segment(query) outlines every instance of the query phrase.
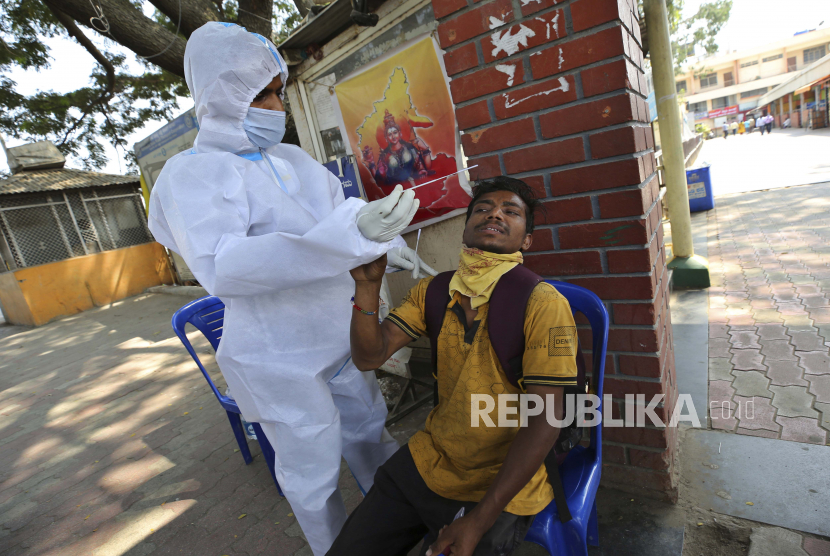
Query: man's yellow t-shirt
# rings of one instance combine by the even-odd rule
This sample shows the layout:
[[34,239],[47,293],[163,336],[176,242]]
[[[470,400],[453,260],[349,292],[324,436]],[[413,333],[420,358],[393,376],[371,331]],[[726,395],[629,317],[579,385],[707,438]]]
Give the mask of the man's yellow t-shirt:
[[[418,470],[429,488],[443,497],[461,501],[479,502],[494,480],[520,427],[488,427],[482,420],[477,428],[471,426],[471,394],[493,394],[498,409],[497,394],[521,394],[521,390],[509,384],[490,342],[487,325],[488,303],[480,306],[473,326],[467,331],[465,314],[459,303],[460,294],[456,292],[448,307],[438,339],[437,355],[439,404],[428,416],[424,431],[416,433],[409,441],[409,447]],[[566,299],[547,283],[540,283],[532,292],[527,305],[524,324],[525,350],[523,357],[523,385],[576,386],[576,328],[570,307]],[[417,284],[387,318],[415,339],[426,334],[425,301],[427,287],[433,278],[426,278]],[[529,482],[506,507],[505,511],[518,515],[536,515],[552,501],[553,493],[543,464]],[[497,408],[489,416],[498,425]],[[519,419],[514,413],[508,419]]]

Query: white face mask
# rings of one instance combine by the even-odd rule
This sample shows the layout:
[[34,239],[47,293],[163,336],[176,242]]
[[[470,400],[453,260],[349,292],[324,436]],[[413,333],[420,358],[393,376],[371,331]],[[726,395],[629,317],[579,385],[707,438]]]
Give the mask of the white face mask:
[[286,126],[286,112],[249,107],[248,112],[243,122],[243,127],[249,140],[255,145],[260,148],[266,149],[280,143],[284,137]]

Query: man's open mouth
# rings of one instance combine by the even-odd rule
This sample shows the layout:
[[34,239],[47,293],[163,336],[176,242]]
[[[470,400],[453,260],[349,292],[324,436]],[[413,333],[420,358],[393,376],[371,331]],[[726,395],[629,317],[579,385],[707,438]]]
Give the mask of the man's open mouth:
[[479,228],[479,231],[492,231],[500,234],[504,234],[505,232],[504,230],[495,226],[489,225]]

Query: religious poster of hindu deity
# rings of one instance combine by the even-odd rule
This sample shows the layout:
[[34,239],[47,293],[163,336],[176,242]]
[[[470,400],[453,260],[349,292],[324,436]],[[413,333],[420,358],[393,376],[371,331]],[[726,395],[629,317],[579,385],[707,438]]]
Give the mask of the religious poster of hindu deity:
[[347,139],[355,156],[366,196],[370,201],[387,196],[399,183],[406,189],[435,180],[414,192],[420,201],[420,208],[413,221],[413,225],[426,222],[468,205],[470,197],[466,177],[457,174],[441,181],[462,168],[453,106],[444,73],[432,37],[427,37],[383,59],[352,77],[348,77],[335,86],[335,93]]

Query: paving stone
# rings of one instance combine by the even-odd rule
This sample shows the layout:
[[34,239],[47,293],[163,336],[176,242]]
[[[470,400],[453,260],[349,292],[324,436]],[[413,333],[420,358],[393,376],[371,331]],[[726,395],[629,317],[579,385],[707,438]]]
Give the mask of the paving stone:
[[823,324],[830,324],[830,309],[824,308],[809,309],[809,315],[811,319],[816,325]]
[[776,303],[777,309],[778,312],[785,317],[807,317],[809,309],[797,301],[787,303]]
[[709,385],[709,403],[710,421],[714,429],[727,430],[734,430],[737,424],[737,419],[734,417],[735,405],[732,399],[734,391],[729,381],[711,381]]
[[753,310],[753,312],[761,310],[772,309],[774,310],[777,307],[775,303],[768,294],[764,294],[762,298],[758,299],[751,299],[750,304]]
[[788,386],[770,386],[770,389],[773,393],[772,405],[777,408],[779,416],[790,417],[807,417],[815,419],[818,418],[818,412],[813,408],[814,398],[811,394],[809,394],[806,387]]
[[709,322],[715,324],[728,324],[728,316],[724,308],[710,308],[709,313]]
[[774,309],[763,309],[754,311],[752,312],[757,325],[769,323],[772,324],[780,324],[783,320],[783,316]]
[[823,337],[819,336],[817,328],[815,331],[793,331],[789,333],[792,339],[790,343],[794,345],[796,351],[826,351],[825,341]]
[[746,309],[748,310],[733,313],[728,310],[727,312],[728,316],[728,322],[731,327],[744,326],[749,328],[754,327],[756,320],[752,313],[751,308]]
[[780,426],[775,422],[776,408],[771,405],[771,400],[763,397],[743,397],[736,394],[733,398],[736,405],[735,415],[739,421],[739,429],[766,430],[774,432],[776,435],[780,430]]
[[728,331],[728,326],[721,324],[709,324],[709,338],[719,338],[729,340],[730,338]]
[[804,368],[807,374],[820,375],[826,375],[830,374],[830,354],[826,351],[814,351],[810,352],[797,352],[796,354],[799,359],[799,365]]
[[[789,337],[786,333],[786,329],[782,324],[764,323],[759,323],[757,326],[757,332],[761,340],[789,340]],[[827,332],[830,332],[829,328]]]
[[802,535],[786,529],[775,527],[753,527],[750,539],[750,545],[748,556],[809,556],[801,547],[803,540]]
[[743,330],[731,331],[729,332],[730,338],[730,344],[733,349],[761,349],[761,345],[759,343],[759,337],[753,330]]
[[822,295],[809,295],[811,296],[801,295],[801,302],[804,306],[809,308],[830,307],[830,302],[827,298]]
[[763,358],[758,349],[747,349],[737,350],[732,350],[733,356],[731,360],[734,369],[747,371],[750,370],[766,371],[766,367],[762,364]]
[[[731,383],[735,378],[731,373],[733,368],[729,358],[723,358],[720,357],[716,358],[709,358],[709,380],[727,381]],[[806,380],[804,385],[807,385]]]
[[766,360],[776,360],[780,361],[785,360],[797,361],[798,359],[794,353],[794,347],[785,340],[762,340],[761,343],[763,347],[760,352]]
[[820,423],[823,428],[830,430],[830,404],[826,403],[816,402],[814,406],[821,414],[821,418]]
[[809,386],[808,382],[804,378],[804,369],[799,366],[797,362],[791,361],[766,361],[765,363],[768,367],[766,375],[771,381],[771,385],[786,386]]
[[709,357],[720,357],[731,358],[730,348],[731,346],[727,339],[718,338],[714,338],[709,340]]
[[795,289],[773,289],[773,297],[779,305],[787,302],[792,301],[797,303],[798,297]]
[[830,556],[830,541],[809,537],[805,537],[803,545],[804,550],[811,556]]
[[785,440],[822,445],[826,445],[827,431],[819,427],[817,419],[801,417],[788,417],[779,415],[775,420],[782,426],[781,439]]
[[736,396],[739,396],[751,398],[755,396],[767,398],[772,398],[772,393],[769,389],[770,381],[764,374],[758,371],[749,371],[733,370],[732,374],[736,377],[731,386],[735,389]]
[[809,331],[814,329],[814,322],[811,317],[798,315],[781,315],[781,319],[785,327],[787,327],[789,331]]
[[830,403],[830,374],[823,375],[805,375],[810,384],[808,391],[815,396],[817,402],[826,403]]
[[799,285],[795,287],[795,288],[799,296],[818,294],[819,295],[823,295],[822,289],[817,285]]
[[753,321],[749,321],[745,324],[741,324],[730,321],[729,326],[730,333],[732,332],[747,331],[755,333],[756,328],[756,323]]

